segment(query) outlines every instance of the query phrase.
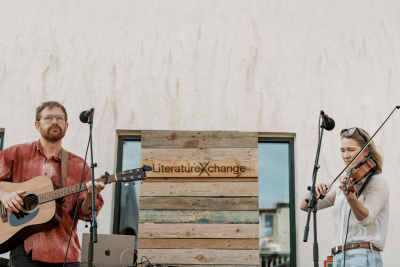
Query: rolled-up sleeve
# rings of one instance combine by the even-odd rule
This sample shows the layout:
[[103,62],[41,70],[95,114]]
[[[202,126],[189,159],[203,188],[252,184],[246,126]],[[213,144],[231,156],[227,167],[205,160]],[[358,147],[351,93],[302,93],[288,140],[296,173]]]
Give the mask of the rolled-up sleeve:
[[382,178],[375,178],[368,186],[368,188],[365,194],[364,207],[368,209],[369,213],[367,217],[363,220],[358,222],[363,226],[367,226],[373,222],[383,207],[387,203],[389,196],[390,192],[388,183],[386,179]]

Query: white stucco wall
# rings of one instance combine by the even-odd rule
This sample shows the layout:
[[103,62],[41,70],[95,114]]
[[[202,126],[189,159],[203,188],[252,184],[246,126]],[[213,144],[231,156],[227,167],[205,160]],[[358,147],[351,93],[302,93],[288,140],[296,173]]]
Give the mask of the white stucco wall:
[[[95,107],[94,149],[97,175],[115,170],[115,143],[117,130],[234,130],[273,133],[292,133],[296,135],[296,197],[298,206],[310,183],[318,136],[318,115],[321,108],[336,120],[336,129],[324,135],[320,161],[319,182],[330,182],[343,167],[339,151],[339,133],[342,128],[359,126],[373,133],[394,107],[400,104],[399,55],[400,29],[400,2],[391,0],[383,1],[303,1],[291,0],[283,1],[245,0],[194,1],[163,0],[155,1],[0,1],[0,128],[5,128],[5,147],[38,139],[39,135],[34,128],[34,109],[43,101],[58,100],[68,109],[70,127],[62,146],[83,157],[88,134],[87,126],[79,122],[78,117],[82,110]],[[397,261],[397,249],[400,238],[400,212],[396,205],[400,198],[396,193],[399,184],[400,113],[375,138],[385,157],[384,173],[391,186],[390,226],[383,258],[385,266],[395,266]],[[324,260],[333,244],[332,210],[318,212],[320,259]],[[312,233],[307,244],[302,241],[306,214],[297,212],[297,266],[312,266]],[[110,233],[112,219],[113,187],[108,185],[103,194],[106,203],[99,217],[100,223],[99,233]],[[79,232],[87,231],[80,222]]]

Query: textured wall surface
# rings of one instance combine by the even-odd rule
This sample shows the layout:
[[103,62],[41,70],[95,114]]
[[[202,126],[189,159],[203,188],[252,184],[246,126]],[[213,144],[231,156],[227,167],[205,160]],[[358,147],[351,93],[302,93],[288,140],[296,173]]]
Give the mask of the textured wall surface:
[[[70,124],[63,147],[83,157],[89,128],[79,122],[78,117],[82,110],[95,107],[94,149],[97,175],[115,169],[115,148],[116,130],[232,130],[274,133],[292,133],[296,135],[296,190],[297,208],[310,183],[318,136],[318,113],[322,109],[336,120],[336,128],[324,135],[320,161],[319,182],[330,182],[343,167],[339,150],[339,133],[342,128],[360,126],[372,134],[396,105],[400,105],[399,53],[400,31],[400,3],[394,0],[380,1],[319,1],[273,0],[168,1],[100,1],[0,1],[0,128],[5,128],[5,147],[38,139],[39,135],[34,127],[34,110],[42,101],[57,100],[64,104],[69,112]],[[385,158],[384,173],[392,188],[389,233],[383,257],[385,266],[396,266],[397,249],[400,238],[400,212],[396,205],[400,198],[394,189],[399,188],[400,158],[400,113],[396,115],[375,139]],[[333,244],[332,209],[318,212],[318,227],[321,260],[325,258]],[[312,233],[307,244],[302,242],[306,213],[297,210],[297,266],[312,266]],[[99,217],[99,233],[110,233],[112,220],[113,186],[108,186],[103,193],[106,203]],[[79,232],[87,231],[80,222]]]

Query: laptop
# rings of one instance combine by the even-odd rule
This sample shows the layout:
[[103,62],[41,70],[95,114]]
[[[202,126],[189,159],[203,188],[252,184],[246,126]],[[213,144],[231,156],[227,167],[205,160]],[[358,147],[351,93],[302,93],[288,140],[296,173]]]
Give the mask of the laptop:
[[[97,267],[110,267],[121,266],[121,261],[125,267],[134,265],[134,259],[135,239],[135,235],[122,235],[102,234],[98,234],[98,242],[94,244],[93,265]],[[90,233],[83,233],[82,238],[82,242],[81,246],[82,250],[81,261],[81,266],[88,266],[88,249],[90,237]],[[122,253],[123,253],[122,257],[120,262],[120,258]]]

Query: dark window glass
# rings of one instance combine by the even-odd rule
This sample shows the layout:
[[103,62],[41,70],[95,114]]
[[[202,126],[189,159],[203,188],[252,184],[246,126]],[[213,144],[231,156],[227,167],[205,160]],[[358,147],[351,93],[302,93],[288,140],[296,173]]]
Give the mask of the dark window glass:
[[[138,211],[140,182],[136,182],[134,186],[132,182],[124,184],[121,184],[120,211],[119,233],[124,234],[137,233],[138,229],[138,221],[139,209]],[[122,170],[127,170],[136,168],[140,167],[140,161],[141,141],[123,141]]]
[[4,132],[0,132],[0,152],[3,148],[4,134]]
[[258,146],[259,166],[259,196],[260,224],[260,259],[263,266],[273,266],[290,260],[293,247],[291,247],[290,194],[291,173],[290,158],[290,142],[276,142],[260,141]]
[[[128,183],[116,183],[115,190],[114,222],[113,231],[114,234],[135,235],[137,240],[138,227],[140,182],[136,182],[134,186],[132,182]],[[117,165],[117,172],[124,170],[128,170],[140,167],[141,145],[140,136],[130,137],[123,136],[119,138]]]

